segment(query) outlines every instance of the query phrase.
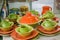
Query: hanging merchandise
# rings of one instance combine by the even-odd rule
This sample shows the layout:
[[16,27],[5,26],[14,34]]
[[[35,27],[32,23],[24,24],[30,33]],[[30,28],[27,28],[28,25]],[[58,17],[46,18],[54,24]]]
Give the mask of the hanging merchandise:
[[3,3],[1,10],[1,18],[6,18],[7,17],[9,13],[9,9],[8,0],[4,0]]

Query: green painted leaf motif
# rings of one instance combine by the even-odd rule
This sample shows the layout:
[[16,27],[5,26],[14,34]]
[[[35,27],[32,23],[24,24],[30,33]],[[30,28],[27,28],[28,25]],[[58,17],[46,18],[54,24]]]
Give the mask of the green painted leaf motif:
[[7,20],[2,20],[1,24],[3,28],[7,28],[11,27],[12,22],[6,21]]
[[17,19],[17,15],[12,13],[13,14],[9,14],[8,18],[11,19]]
[[51,28],[54,27],[56,24],[56,22],[51,21],[53,20],[48,19],[46,20],[41,24],[45,27]]
[[38,11],[32,10],[30,12],[35,15],[38,15]]
[[20,30],[20,31],[22,34],[28,32],[29,31],[28,28],[24,27],[23,26]]
[[32,32],[33,28],[31,26],[27,25],[23,24],[25,25],[20,25],[20,27],[16,28],[16,31],[19,33],[23,34],[30,33],[31,30]]
[[48,11],[48,12],[45,13],[47,14],[43,14],[43,18],[53,18],[54,17],[54,13],[52,11]]

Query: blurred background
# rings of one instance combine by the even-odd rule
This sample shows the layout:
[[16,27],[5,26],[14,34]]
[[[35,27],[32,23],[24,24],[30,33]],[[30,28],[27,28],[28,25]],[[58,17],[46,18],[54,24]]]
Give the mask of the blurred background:
[[[25,5],[29,7],[29,9],[31,9],[38,10],[41,14],[42,8],[42,6],[47,5],[51,6],[53,10],[55,13],[59,13],[59,8],[60,10],[59,6],[60,8],[60,1],[58,0],[43,0],[45,1],[41,0],[32,0],[32,3],[31,0],[9,0],[9,6],[10,10],[12,8],[21,8],[19,7]],[[3,2],[2,1],[4,0],[0,0],[0,10],[2,5]]]

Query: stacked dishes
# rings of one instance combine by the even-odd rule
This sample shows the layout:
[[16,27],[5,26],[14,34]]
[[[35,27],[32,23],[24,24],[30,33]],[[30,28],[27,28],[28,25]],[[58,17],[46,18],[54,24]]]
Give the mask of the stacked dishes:
[[0,34],[4,35],[5,34],[9,34],[9,33],[13,32],[13,31],[15,28],[16,27],[13,22],[11,22],[7,19],[3,19],[5,20],[1,20],[0,27]]
[[29,11],[25,12],[26,13],[22,16],[18,15],[14,13],[13,15],[13,13],[9,14],[7,18],[6,19],[2,19],[0,23],[0,34],[4,35],[8,34],[15,40],[37,40],[38,37],[40,37],[40,35],[51,36],[55,35],[60,33],[60,26],[58,25],[59,21],[59,20],[54,14],[52,11],[48,11],[40,17],[39,13],[37,11],[33,10]]
[[11,37],[15,39],[16,40],[28,40],[37,36],[38,35],[38,31],[35,30],[30,26],[26,24],[22,24],[24,25],[21,25],[15,29],[15,31],[11,33]]
[[58,25],[59,21],[59,20],[54,14],[52,11],[47,11],[46,13],[41,16],[42,20],[42,22],[40,26],[39,25],[37,29],[41,32],[40,33],[43,35],[48,36],[52,36],[60,33],[59,30],[60,32],[60,26]]

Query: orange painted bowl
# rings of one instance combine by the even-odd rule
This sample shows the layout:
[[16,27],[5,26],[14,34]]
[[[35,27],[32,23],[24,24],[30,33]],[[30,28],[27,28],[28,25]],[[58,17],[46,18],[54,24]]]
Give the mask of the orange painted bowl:
[[[36,26],[40,25],[40,22],[43,21],[39,18],[37,22],[34,22],[34,23],[30,21],[31,23],[28,23],[29,19],[25,18],[23,20],[21,20],[22,19],[22,17],[18,18],[17,21],[18,24],[27,24],[33,27],[36,27]],[[24,23],[23,20],[25,21]],[[31,18],[30,20],[32,20]],[[21,21],[22,21],[22,22]]]

